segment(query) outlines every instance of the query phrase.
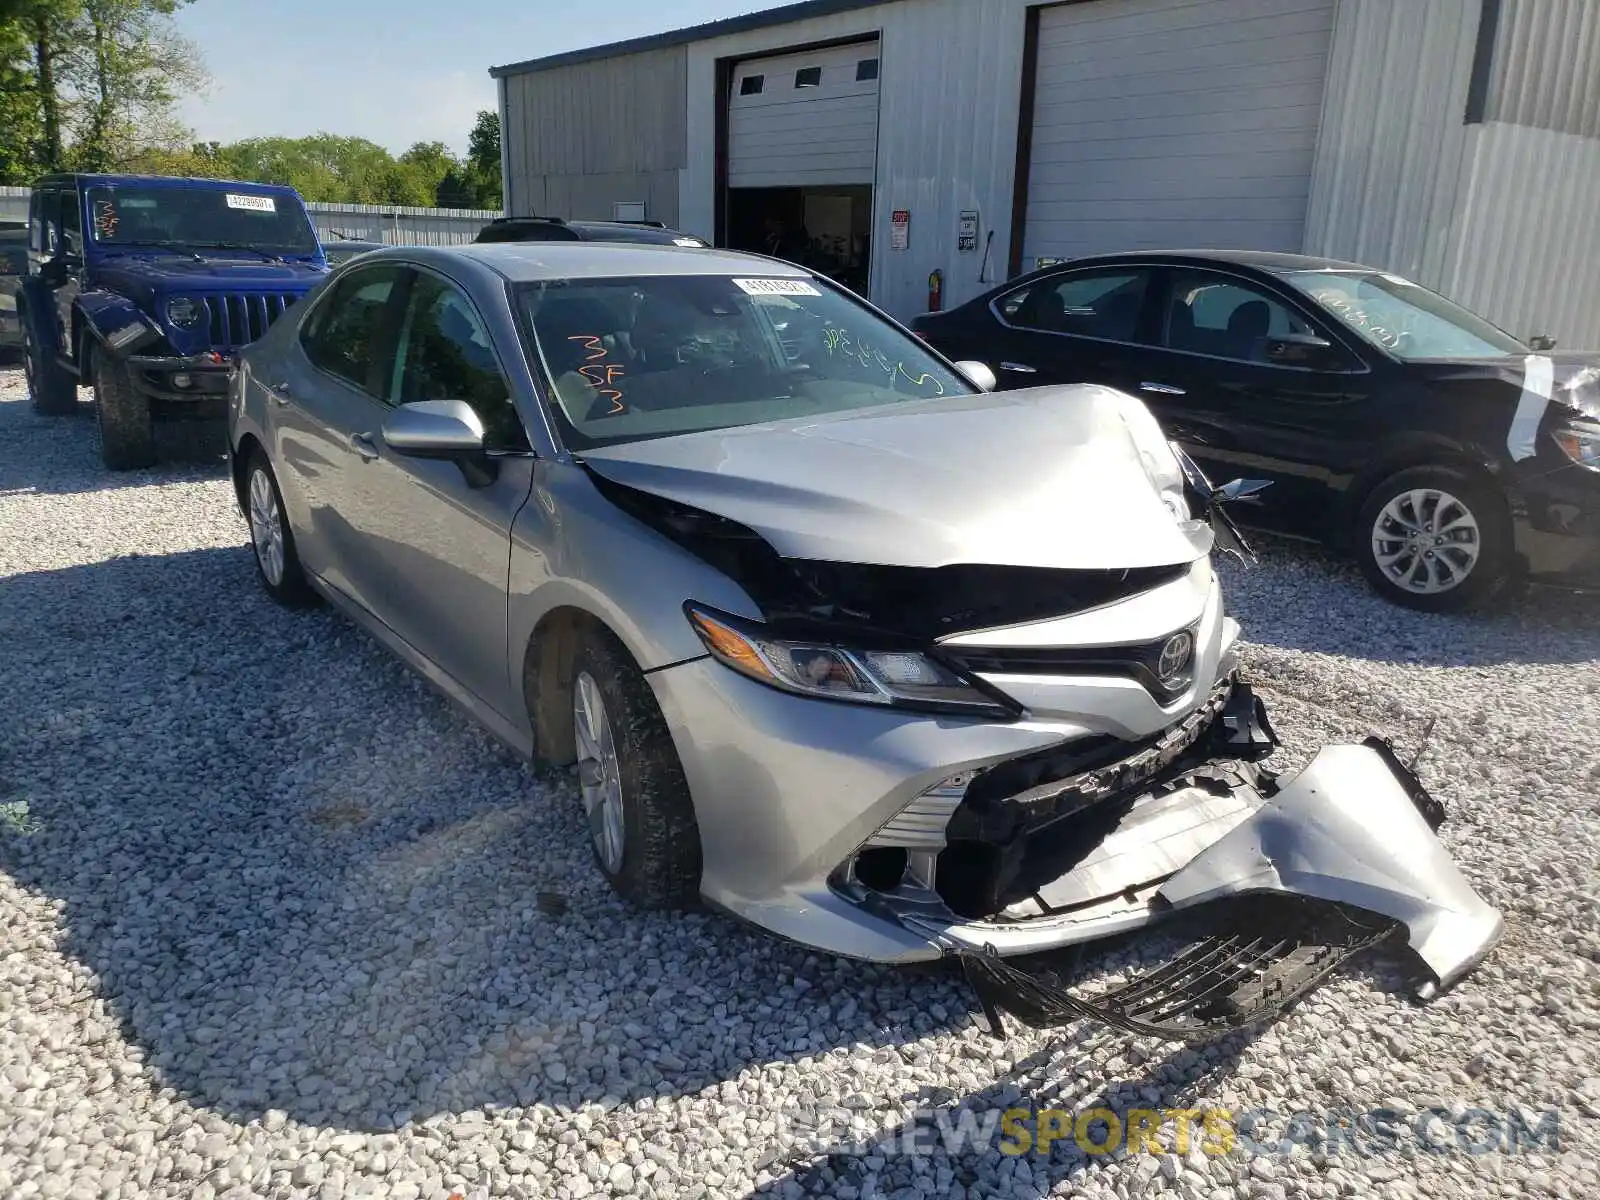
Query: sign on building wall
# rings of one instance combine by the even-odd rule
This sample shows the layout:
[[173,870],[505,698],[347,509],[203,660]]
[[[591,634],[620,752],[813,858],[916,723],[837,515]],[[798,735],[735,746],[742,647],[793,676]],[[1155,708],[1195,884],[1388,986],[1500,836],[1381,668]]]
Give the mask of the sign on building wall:
[[961,212],[958,228],[958,253],[975,252],[977,247],[980,216],[978,210],[965,210]]
[[900,251],[908,250],[909,244],[909,234],[911,214],[909,210],[893,210],[891,217],[891,235],[890,246],[891,250]]

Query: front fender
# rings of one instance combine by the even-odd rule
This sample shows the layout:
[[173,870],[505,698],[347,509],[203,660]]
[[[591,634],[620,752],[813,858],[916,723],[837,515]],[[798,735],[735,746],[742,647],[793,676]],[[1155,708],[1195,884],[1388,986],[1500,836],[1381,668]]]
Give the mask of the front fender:
[[80,317],[82,330],[101,349],[120,359],[139,353],[147,353],[163,340],[163,334],[133,302],[121,294],[107,291],[86,291],[76,299],[75,308]]

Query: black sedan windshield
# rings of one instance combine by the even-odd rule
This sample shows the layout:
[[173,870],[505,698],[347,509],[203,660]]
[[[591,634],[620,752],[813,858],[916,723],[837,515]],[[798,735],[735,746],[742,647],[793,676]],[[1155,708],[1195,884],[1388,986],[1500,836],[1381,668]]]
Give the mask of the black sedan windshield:
[[151,185],[92,187],[88,194],[91,231],[96,242],[105,246],[241,249],[279,255],[315,256],[319,245],[301,206],[284,197],[241,190],[213,190]]
[[567,280],[521,286],[518,303],[553,391],[557,419],[574,449],[866,408],[898,402],[972,393],[973,389],[912,338],[826,284],[812,279],[711,276],[661,276],[645,278]]
[[1361,336],[1402,359],[1494,358],[1527,355],[1528,347],[1470,311],[1425,288],[1393,274],[1355,270],[1284,271],[1281,277]]

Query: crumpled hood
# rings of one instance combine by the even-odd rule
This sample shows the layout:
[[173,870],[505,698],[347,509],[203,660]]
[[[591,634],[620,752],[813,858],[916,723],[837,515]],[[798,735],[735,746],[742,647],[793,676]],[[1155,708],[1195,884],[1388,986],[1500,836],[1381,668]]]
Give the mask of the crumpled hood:
[[228,257],[207,257],[198,262],[187,256],[164,255],[159,257],[127,256],[103,261],[96,272],[102,283],[124,283],[158,292],[201,294],[212,291],[305,292],[327,275],[326,269],[309,262],[277,263]]
[[1550,352],[1496,359],[1447,359],[1425,360],[1412,365],[1428,379],[1438,381],[1494,379],[1505,385],[1504,393],[1508,401],[1515,402],[1530,385],[1542,389],[1543,381],[1550,382],[1549,398],[1552,402],[1600,420],[1600,352]]
[[1125,414],[1139,402],[1103,386],[1071,385],[900,404],[856,412],[644,441],[584,452],[588,467],[610,481],[722,516],[753,529],[785,557],[912,567],[985,564],[1092,570],[1129,569],[1190,563],[1210,549],[1209,529],[1176,521],[1143,463]]

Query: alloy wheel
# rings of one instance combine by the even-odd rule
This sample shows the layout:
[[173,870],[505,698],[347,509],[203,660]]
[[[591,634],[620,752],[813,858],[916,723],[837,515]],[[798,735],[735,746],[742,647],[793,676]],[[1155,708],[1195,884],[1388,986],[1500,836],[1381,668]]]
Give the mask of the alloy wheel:
[[588,672],[580,672],[574,685],[574,721],[580,782],[584,805],[595,849],[603,867],[614,875],[621,870],[624,856],[624,814],[620,768],[612,728],[599,686]]
[[1374,560],[1385,577],[1397,587],[1417,595],[1439,595],[1461,586],[1471,576],[1483,552],[1482,534],[1476,517],[1464,502],[1444,490],[1425,488],[1398,493],[1381,509],[1370,534]]
[[249,486],[249,520],[254,548],[262,572],[269,585],[277,587],[283,583],[285,571],[285,552],[282,519],[272,481],[264,469],[257,467],[251,471]]

